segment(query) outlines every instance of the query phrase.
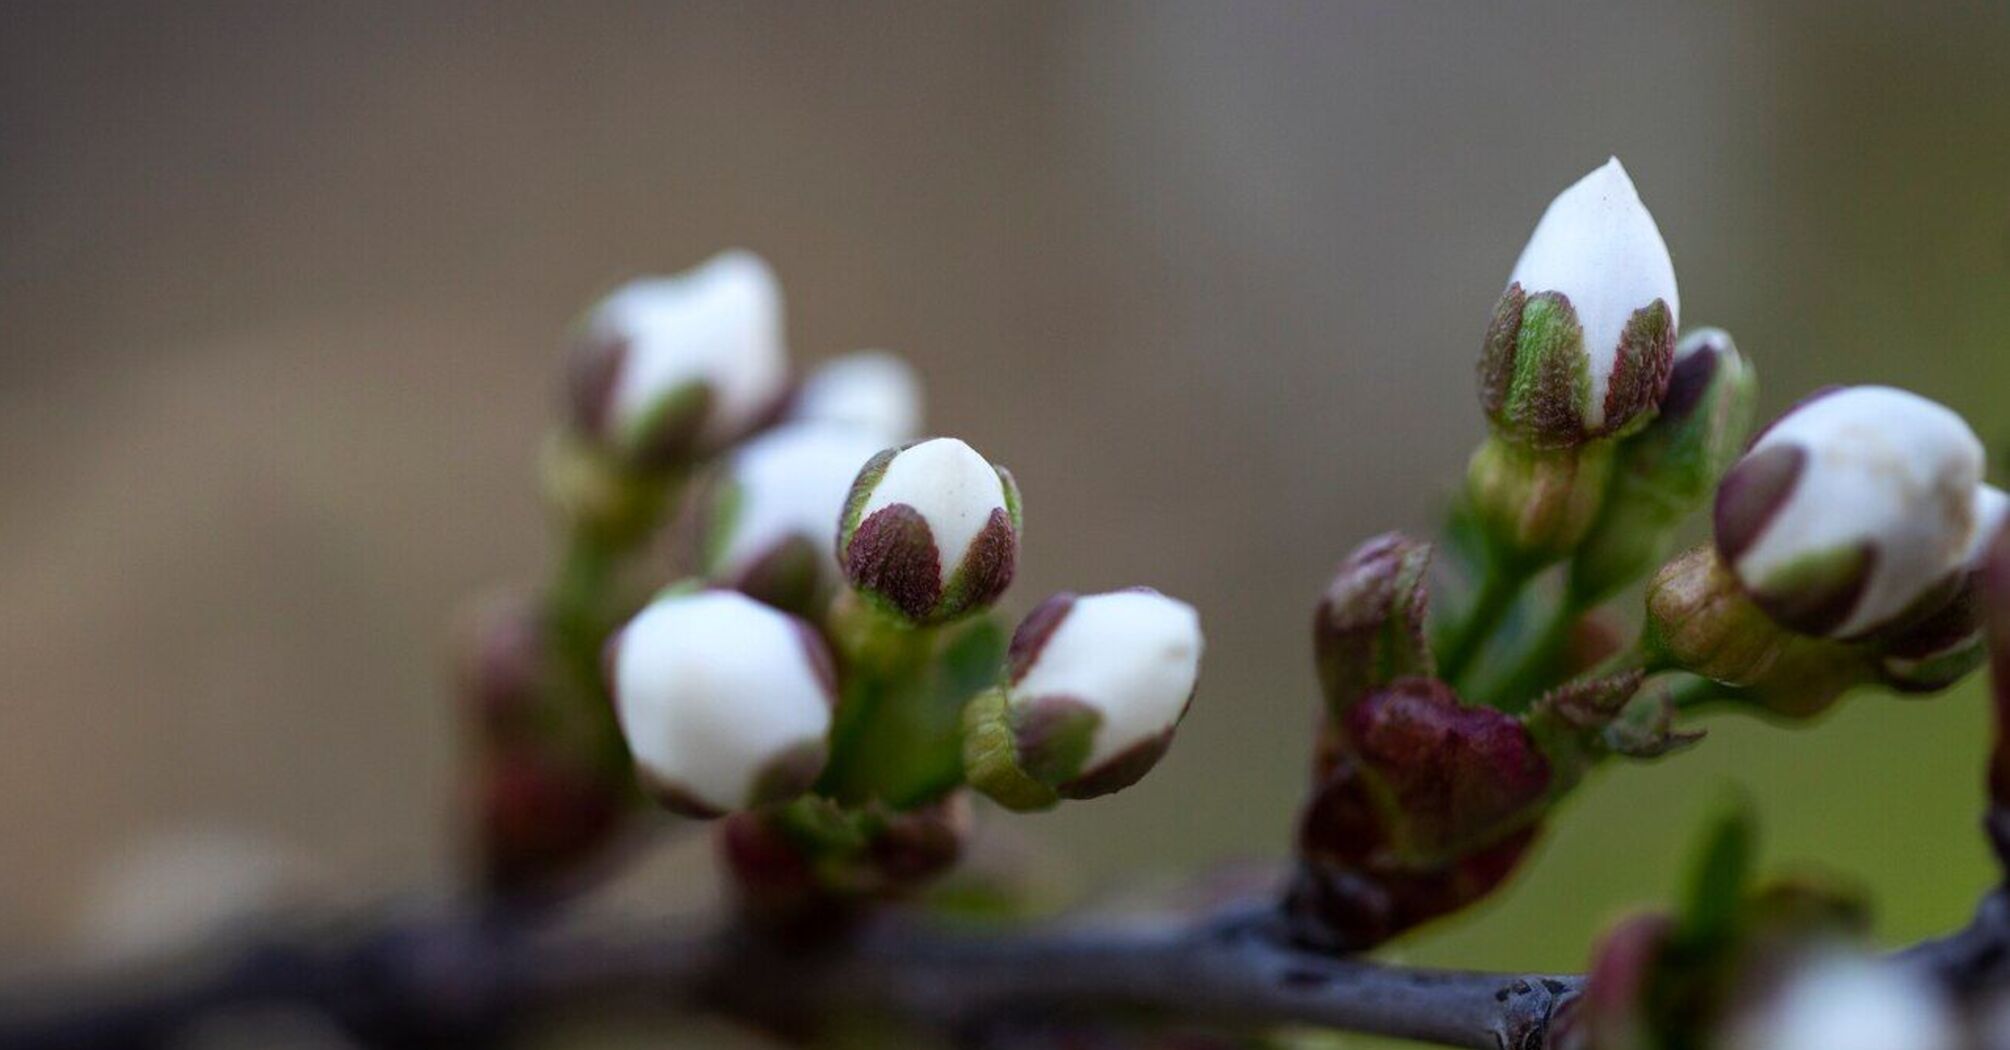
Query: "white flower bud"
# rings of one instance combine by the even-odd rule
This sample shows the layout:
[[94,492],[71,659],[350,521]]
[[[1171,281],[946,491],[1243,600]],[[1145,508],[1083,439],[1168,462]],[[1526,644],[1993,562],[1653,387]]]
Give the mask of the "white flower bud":
[[838,537],[838,557],[851,586],[878,604],[917,623],[940,623],[993,604],[1009,584],[1016,566],[1020,520],[1018,492],[1009,473],[987,461],[970,446],[955,438],[935,438],[879,453],[860,472],[846,501]]
[[1737,1022],[1725,1043],[1728,1050],[1958,1050],[1964,1044],[1953,1009],[1939,990],[1910,971],[1869,958],[1839,955],[1814,960],[1791,978],[1763,1008]]
[[1977,492],[1983,469],[1983,448],[1971,429],[1954,412],[1917,395],[1885,386],[1842,388],[1805,401],[1764,431],[1719,487],[1715,509],[1716,544],[1721,557],[1753,599],[1779,622],[1804,633],[1841,638],[1855,638],[1920,612],[1919,603],[1943,598],[1956,583],[1977,543]]
[[875,430],[823,422],[791,422],[759,435],[734,451],[713,494],[701,541],[706,575],[784,608],[806,609],[842,581],[832,543],[851,485],[865,464],[886,445]]
[[792,418],[844,424],[874,431],[885,438],[881,445],[905,442],[918,435],[922,417],[921,385],[913,369],[903,358],[885,351],[860,351],[830,360],[813,371],[804,381],[793,407]]
[[716,448],[747,432],[778,405],[788,381],[781,298],[778,282],[765,262],[749,251],[727,251],[680,275],[636,279],[616,289],[590,311],[571,379],[575,425],[619,453],[646,461],[672,461],[697,449]]
[[610,641],[608,672],[619,722],[644,785],[667,807],[693,816],[710,816],[789,798],[808,788],[823,766],[835,695],[830,658],[821,638],[805,623],[740,594],[724,591],[671,593],[647,607]]
[[1089,596],[1055,594],[1027,616],[1013,636],[1005,686],[974,703],[966,721],[966,767],[973,785],[1014,808],[1040,808],[1058,797],[1091,798],[1135,784],[1163,756],[1194,695],[1203,645],[1198,617],[1192,606],[1145,588]]
[[1624,433],[1650,419],[1667,385],[1679,315],[1679,292],[1666,244],[1617,157],[1564,190],[1548,207],[1517,262],[1489,330],[1481,368],[1483,401],[1495,424],[1517,438],[1542,447],[1569,446],[1594,437]]

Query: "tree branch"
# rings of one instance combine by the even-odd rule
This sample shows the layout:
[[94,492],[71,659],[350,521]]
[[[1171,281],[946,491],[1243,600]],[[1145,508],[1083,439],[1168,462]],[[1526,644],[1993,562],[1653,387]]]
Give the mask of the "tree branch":
[[148,986],[92,984],[17,996],[0,1008],[0,1049],[158,1046],[192,1020],[224,1008],[295,1002],[319,1010],[373,1047],[483,1044],[516,1022],[551,1009],[610,1003],[713,1011],[787,1033],[834,1013],[877,1011],[966,1040],[1014,1011],[1075,1012],[1137,1011],[1170,1020],[1237,1028],[1303,1024],[1402,1037],[1479,1050],[1531,1050],[1541,1045],[1552,1011],[1578,989],[1578,978],[1400,968],[1318,953],[1289,944],[1273,912],[1267,908],[1232,912],[1190,925],[1071,927],[1007,934],[958,933],[898,916],[878,919],[837,939],[811,943],[780,939],[740,927],[698,931],[663,927],[619,933],[534,928],[516,920],[455,915],[397,918],[333,939],[326,933],[269,940],[209,967],[176,966],[174,979]]

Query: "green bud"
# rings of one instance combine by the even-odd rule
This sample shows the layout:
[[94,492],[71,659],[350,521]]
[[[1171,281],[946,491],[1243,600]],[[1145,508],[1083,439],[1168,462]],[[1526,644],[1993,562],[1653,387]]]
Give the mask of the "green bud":
[[1431,677],[1435,672],[1433,657],[1423,631],[1429,600],[1427,576],[1433,547],[1392,531],[1367,541],[1347,556],[1323,596],[1314,618],[1314,645],[1320,680],[1328,702],[1329,713],[1338,716],[1369,693],[1402,677]]
[[1649,571],[1666,557],[1679,523],[1708,500],[1719,479],[1741,452],[1751,423],[1756,392],[1756,375],[1722,329],[1701,329],[1684,338],[1677,347],[1672,378],[1652,424],[1618,444],[1613,477],[1601,514],[1572,560],[1569,582],[1572,603],[1588,608]]
[[1651,664],[1690,672],[1740,690],[1766,710],[1782,717],[1803,718],[1822,712],[1850,688],[1874,679],[1875,667],[1863,648],[1790,630],[1753,603],[1710,546],[1692,549],[1664,566],[1648,586],[1645,642]]
[[1565,448],[1539,449],[1495,434],[1482,443],[1469,463],[1466,492],[1475,520],[1497,554],[1510,562],[1532,568],[1550,564],[1571,553],[1581,543],[1597,518],[1612,473],[1614,442],[1596,440]]

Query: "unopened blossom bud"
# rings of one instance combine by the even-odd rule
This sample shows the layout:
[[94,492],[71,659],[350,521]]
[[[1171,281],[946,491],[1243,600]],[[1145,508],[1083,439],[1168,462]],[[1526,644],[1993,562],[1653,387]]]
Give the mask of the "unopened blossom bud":
[[780,290],[766,262],[749,252],[734,249],[676,276],[640,278],[621,286],[589,311],[571,367],[570,394],[574,428],[620,458],[646,466],[677,462],[698,451],[718,448],[747,432],[776,409],[786,390],[787,374]]
[[935,438],[880,452],[861,469],[846,498],[837,538],[838,561],[852,587],[876,605],[916,624],[938,624],[990,606],[1010,584],[1016,565],[1021,523],[1018,491],[1011,475],[956,438]]
[[735,592],[689,591],[660,597],[625,626],[609,644],[609,675],[617,716],[643,784],[664,806],[688,815],[705,817],[791,798],[809,787],[823,767],[835,693],[831,661],[822,639],[806,623]]
[[1688,514],[1707,500],[1724,473],[1741,452],[1749,430],[1756,393],[1756,375],[1723,329],[1705,328],[1691,333],[1678,342],[1671,379],[1652,423],[1619,444],[1611,483],[1598,519],[1572,560],[1569,585],[1574,603],[1588,608],[1649,571],[1666,557],[1675,530]]
[[1815,959],[1789,978],[1765,1003],[1733,1021],[1722,1043],[1726,1050],[1959,1050],[1966,1045],[1957,1014],[1943,992],[1915,971],[1876,959],[1839,953]]
[[709,497],[710,504],[701,526],[701,556],[706,576],[788,611],[811,612],[830,595],[842,579],[831,543],[848,494],[862,466],[885,446],[880,436],[871,430],[831,423],[805,421],[782,424],[735,449]]
[[1962,418],[1926,398],[1888,387],[1864,386],[1839,389],[1805,401],[1767,429],[1723,480],[1714,505],[1717,552],[1755,602],[1778,621],[1806,634],[1850,639],[1931,612],[1958,587],[1977,529],[1975,494],[1982,475],[1984,450]]
[[1555,779],[1550,763],[1523,721],[1493,708],[1465,706],[1443,681],[1411,677],[1371,694],[1336,720],[1342,739],[1303,817],[1299,833],[1301,869],[1287,905],[1302,938],[1331,948],[1368,948],[1432,918],[1458,910],[1492,891],[1515,869],[1529,844]]
[[978,696],[965,711],[965,771],[970,784],[1012,809],[1041,809],[1063,798],[1091,798],[1131,786],[1163,756],[1194,695],[1203,645],[1198,616],[1191,606],[1145,588],[1085,596],[1061,593],[1042,603],[1022,622],[1011,641],[1006,682],[997,690]]
[[1665,242],[1620,162],[1615,157],[1562,192],[1548,207],[1516,264],[1486,332],[1480,369],[1483,405],[1498,432],[1517,442],[1540,448],[1570,447],[1591,439],[1630,433],[1651,418],[1669,382],[1680,297]]
[[882,446],[911,440],[918,434],[922,419],[921,385],[913,369],[902,357],[885,351],[860,351],[827,361],[807,375],[792,405],[789,418],[842,424],[872,431],[883,437]]
[[1392,531],[1365,542],[1346,557],[1327,589],[1314,615],[1314,647],[1321,684],[1327,698],[1329,714],[1339,715],[1369,693],[1400,678],[1433,675],[1434,661],[1424,633],[1429,601],[1428,575],[1432,546]]

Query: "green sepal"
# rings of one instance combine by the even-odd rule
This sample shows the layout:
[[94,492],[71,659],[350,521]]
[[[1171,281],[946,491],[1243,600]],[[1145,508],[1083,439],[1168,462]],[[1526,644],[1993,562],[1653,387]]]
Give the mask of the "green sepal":
[[1017,736],[1010,715],[1009,697],[1000,686],[981,693],[970,701],[964,710],[962,757],[964,778],[969,785],[1007,809],[1024,812],[1052,809],[1059,801],[1059,796],[1053,787],[1029,775],[1020,764]]

